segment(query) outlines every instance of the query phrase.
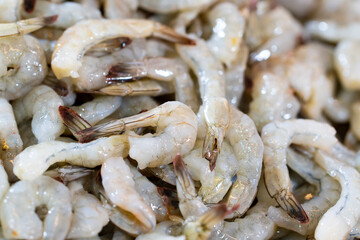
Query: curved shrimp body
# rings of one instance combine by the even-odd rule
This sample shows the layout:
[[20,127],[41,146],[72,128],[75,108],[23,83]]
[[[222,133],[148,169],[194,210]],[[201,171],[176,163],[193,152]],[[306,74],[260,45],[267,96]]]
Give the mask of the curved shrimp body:
[[45,1],[37,0],[34,10],[30,14],[25,11],[22,12],[23,17],[27,18],[44,16],[55,15],[59,16],[56,22],[54,22],[51,26],[65,29],[83,20],[88,19],[100,19],[101,15],[100,11],[96,8],[85,6],[75,2],[66,2],[59,4],[54,3]]
[[3,38],[0,39],[0,56],[2,60],[0,66],[0,96],[9,100],[13,100],[24,95],[35,86],[41,83],[41,82],[45,77],[47,73],[47,65],[44,53],[37,39],[31,36],[26,35],[24,36],[15,36]]
[[206,5],[212,2],[212,0],[200,0],[196,1],[186,0],[179,1],[153,0],[139,0],[139,6],[151,12],[160,13],[173,13],[178,11],[182,11],[186,10],[200,7],[204,5]]
[[265,180],[268,192],[289,215],[303,223],[307,223],[309,219],[301,206],[290,191],[290,187],[291,185],[289,175],[286,165],[286,150],[291,143],[314,147],[327,150],[331,148],[337,141],[335,134],[335,129],[329,125],[311,120],[306,120],[298,119],[296,120],[290,120],[281,122],[277,121],[267,124],[262,130],[261,136],[265,147],[264,150],[264,168]]
[[80,77],[78,71],[82,64],[81,60],[86,51],[94,45],[105,40],[118,37],[143,38],[151,36],[155,36],[179,43],[194,44],[194,41],[177,33],[172,29],[153,21],[145,20],[140,20],[129,19],[125,20],[87,20],[80,22],[66,30],[59,40],[53,54],[51,63],[54,73],[58,79],[70,76],[74,78]]
[[179,102],[174,101],[172,102],[167,102],[155,108],[143,113],[129,117],[113,121],[82,130],[76,133],[80,137],[80,141],[88,141],[103,136],[107,136],[116,134],[120,134],[124,131],[142,127],[156,127],[156,134],[149,133],[142,136],[132,132],[128,132],[128,140],[130,149],[129,152],[130,157],[137,161],[140,169],[148,167],[157,167],[171,162],[177,153],[184,154],[188,153],[193,147],[195,143],[197,130],[197,117],[189,107]]
[[80,182],[71,182],[68,186],[69,190],[70,190],[73,213],[71,225],[67,238],[85,238],[97,236],[97,235],[108,222],[109,218],[107,211],[103,208],[101,202],[94,196],[85,191],[82,186]]
[[301,224],[296,220],[288,216],[287,213],[278,208],[270,207],[268,211],[268,216],[279,226],[299,233],[306,236],[313,235],[316,227],[320,219],[325,212],[336,203],[340,195],[340,185],[333,179],[322,169],[309,159],[302,155],[297,153],[289,148],[287,151],[287,165],[294,170],[311,184],[318,186],[320,191],[318,195],[303,203],[302,205],[309,218],[309,223],[305,224]]
[[[340,197],[336,204],[327,211],[321,218],[315,231],[315,238],[319,240],[328,239],[346,239],[347,236],[352,228],[359,222],[360,216],[360,193],[358,190],[360,187],[360,174],[352,167],[328,156],[321,151],[318,151],[315,156],[315,160],[328,174],[339,182],[342,188]],[[333,229],[333,231],[329,231],[329,229]]]
[[[64,185],[46,176],[41,176],[31,181],[20,181],[11,186],[10,190],[6,194],[1,206],[1,221],[4,234],[6,238],[35,239],[65,239],[67,233],[70,227],[72,210],[70,192]],[[47,214],[43,222],[40,220],[35,211],[36,207],[45,207]]]
[[245,27],[245,20],[238,8],[234,3],[227,2],[223,2],[216,5],[212,10],[207,13],[207,17],[211,26],[213,30],[213,33],[207,43],[209,47],[212,52],[220,61],[224,63],[228,66],[235,60],[239,51]]
[[177,50],[182,59],[187,63],[197,76],[200,88],[201,97],[203,102],[199,111],[204,117],[207,126],[207,130],[204,142],[203,151],[203,156],[210,161],[210,168],[214,170],[217,157],[220,151],[221,145],[227,128],[229,124],[230,112],[228,102],[225,97],[225,80],[222,65],[212,54],[209,48],[203,40],[197,39],[197,46],[188,46],[176,45]]
[[138,219],[143,226],[148,230],[150,230],[154,228],[156,224],[156,220],[155,215],[150,206],[146,204],[144,200],[135,189],[135,182],[133,179],[133,175],[130,170],[130,169],[124,161],[122,157],[114,157],[106,160],[103,165],[101,169],[102,181],[106,195],[108,196],[112,203],[116,205],[120,208],[128,212]]
[[76,143],[68,143],[57,141],[52,141],[40,143],[27,148],[18,155],[14,160],[14,174],[21,179],[33,179],[44,173],[48,168],[48,167],[57,162],[66,162],[70,164],[92,168],[102,164],[106,159],[112,156],[126,156],[128,148],[125,140],[126,136],[114,136],[107,138],[101,138],[95,141],[86,144]]
[[20,153],[23,147],[23,143],[20,137],[18,129],[12,107],[6,99],[0,98],[0,130],[1,128],[0,136],[2,144],[2,147],[0,151],[1,155],[1,159],[6,160],[12,160],[19,153]]
[[32,123],[31,121],[32,130],[39,142],[54,140],[55,138],[59,136],[63,133],[65,129],[58,111],[59,106],[63,105],[63,101],[57,94],[54,90],[49,87],[44,85],[40,85],[32,89],[28,94],[21,98],[17,100],[13,103],[13,107],[16,119],[18,123],[19,123],[32,117]]

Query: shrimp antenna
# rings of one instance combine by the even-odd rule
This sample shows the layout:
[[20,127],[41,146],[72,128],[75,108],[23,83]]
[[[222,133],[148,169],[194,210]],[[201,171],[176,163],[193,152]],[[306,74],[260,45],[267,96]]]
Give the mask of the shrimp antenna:
[[75,133],[82,130],[92,127],[90,123],[89,123],[84,119],[77,113],[75,111],[68,107],[64,106],[59,106],[59,113],[66,127],[70,128],[69,129],[74,135],[76,137]]

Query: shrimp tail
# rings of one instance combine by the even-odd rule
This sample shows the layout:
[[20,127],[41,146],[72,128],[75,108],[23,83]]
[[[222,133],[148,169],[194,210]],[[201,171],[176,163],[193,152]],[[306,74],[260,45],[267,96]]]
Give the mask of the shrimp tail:
[[102,124],[96,125],[92,127],[84,129],[81,130],[74,133],[74,135],[78,138],[80,143],[84,143],[92,141],[102,137],[106,137],[114,135],[119,135],[123,132],[125,128],[125,124],[124,123],[117,120],[115,120]]
[[231,208],[227,208],[227,204],[223,203],[222,204],[218,204],[213,207],[202,215],[199,217],[198,222],[202,223],[200,224],[207,227],[205,228],[211,229],[219,222],[221,221],[227,216],[235,211],[239,208],[239,204],[237,204]]
[[32,13],[34,11],[36,3],[36,0],[24,0],[23,5],[24,3],[24,10],[28,13]]
[[88,50],[88,53],[104,53],[102,52],[111,53],[118,49],[122,49],[127,47],[132,43],[132,39],[127,37],[118,37],[120,38],[116,38],[105,41],[98,44],[90,48],[92,49]]
[[186,198],[191,199],[192,199],[197,196],[196,195],[196,191],[194,183],[188,170],[185,163],[184,162],[181,157],[180,154],[177,154],[174,159],[173,162],[174,170],[176,175],[177,183],[179,183],[181,187]]
[[106,76],[106,83],[110,84],[114,82],[125,82],[139,79],[139,78],[144,76],[146,73],[146,71],[144,63],[139,61],[135,61],[133,62],[125,62],[114,65],[110,68],[108,73]]
[[216,165],[216,161],[220,152],[220,147],[221,143],[219,143],[219,138],[216,137],[216,134],[212,133],[209,128],[203,144],[203,150],[202,155],[205,159],[209,161],[209,166],[211,171],[213,171],[215,169]]
[[286,190],[282,190],[282,191],[274,196],[275,200],[277,201],[281,208],[287,212],[289,216],[297,220],[301,223],[305,223],[304,224],[309,222],[309,219],[305,211],[302,207],[301,205],[296,199],[290,191]]
[[196,45],[196,41],[184,35],[178,33],[174,30],[171,28],[158,23],[157,22],[155,28],[157,29],[154,31],[153,36],[156,37],[175,43],[187,45]]
[[77,113],[70,108],[65,106],[59,106],[59,113],[66,127],[67,127],[73,132],[77,132],[91,127],[91,125]]

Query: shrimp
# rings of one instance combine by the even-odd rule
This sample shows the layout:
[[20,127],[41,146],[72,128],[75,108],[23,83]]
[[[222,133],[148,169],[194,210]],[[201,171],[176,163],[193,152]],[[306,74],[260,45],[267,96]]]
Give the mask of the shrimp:
[[265,147],[264,150],[264,166],[265,182],[269,193],[288,214],[302,223],[307,223],[309,219],[306,213],[290,191],[290,184],[291,186],[289,175],[286,165],[286,150],[291,143],[314,147],[321,149],[328,150],[337,142],[335,135],[335,129],[329,125],[311,120],[296,119],[298,120],[279,121],[275,121],[266,125],[262,130],[261,136]]
[[355,103],[354,102],[352,106],[351,107],[350,127],[351,131],[358,140],[360,139],[360,103],[359,101]]
[[20,19],[20,10],[22,6],[23,0],[4,0],[0,1],[0,8],[2,12],[1,16],[0,17],[0,22],[3,23],[8,23],[15,22]]
[[134,16],[135,12],[138,7],[138,1],[136,0],[124,0],[120,1],[114,0],[105,0],[104,3],[104,9],[105,17],[109,19],[120,19],[131,18]]
[[215,167],[216,162],[226,130],[229,124],[230,113],[229,104],[225,97],[225,79],[222,65],[212,54],[205,41],[197,39],[197,46],[190,46],[176,45],[176,49],[181,57],[190,67],[196,75],[198,79],[202,101],[202,105],[199,111],[205,119],[207,130],[204,141],[203,150],[203,156],[209,161],[210,168],[212,171]]
[[59,28],[65,29],[83,20],[88,19],[100,19],[101,15],[100,11],[96,8],[85,6],[75,2],[66,2],[59,4],[49,2],[42,0],[37,0],[34,10],[30,13],[23,11],[22,16],[26,18],[37,17],[47,15],[57,15],[59,16],[56,22],[54,22],[51,26]]
[[13,102],[13,107],[16,119],[18,123],[19,123],[32,117],[33,118],[31,124],[33,132],[39,142],[41,142],[53,140],[64,132],[65,129],[62,123],[61,117],[58,112],[58,107],[64,104],[61,99],[54,90],[49,87],[44,85],[41,85],[34,88],[28,93],[23,97]]
[[71,239],[76,238],[85,238],[92,237],[96,236],[109,221],[109,217],[106,210],[102,206],[101,202],[94,196],[90,194],[84,190],[82,184],[79,182],[71,182],[68,186],[71,196],[71,200],[73,211],[73,213],[70,230],[66,237]]
[[196,116],[189,107],[179,102],[174,101],[172,102],[167,102],[155,108],[140,114],[98,125],[80,131],[76,133],[80,138],[80,142],[87,142],[102,136],[107,136],[116,134],[120,134],[124,131],[142,127],[152,126],[157,128],[155,134],[149,133],[143,136],[138,135],[134,132],[127,133],[130,148],[129,155],[132,159],[136,160],[140,169],[148,167],[155,167],[170,163],[177,153],[184,154],[188,153],[193,147],[195,143],[197,128],[197,120]]
[[131,172],[129,167],[127,166],[122,157],[114,157],[106,160],[103,164],[101,169],[102,181],[106,194],[109,198],[113,204],[133,215],[148,231],[154,228],[156,224],[156,220],[154,212],[151,208],[138,193],[135,188],[135,183],[133,179],[133,175]]
[[158,106],[159,104],[152,98],[148,96],[137,96],[133,97],[128,97],[124,98],[117,114],[118,114],[117,118],[122,117],[127,117],[138,114],[139,113],[144,111],[145,110],[149,110],[154,108]]
[[231,65],[235,60],[239,52],[241,43],[245,28],[245,19],[240,11],[234,3],[227,2],[223,2],[216,5],[207,13],[207,18],[211,26],[212,26],[213,32],[207,43],[214,56],[215,56],[223,63],[227,66]]
[[28,180],[34,179],[42,174],[53,164],[57,162],[66,162],[70,164],[92,168],[102,164],[106,159],[112,156],[127,156],[128,149],[126,136],[114,136],[107,138],[101,138],[95,141],[86,144],[76,143],[69,143],[58,141],[54,141],[44,142],[28,147],[15,157],[14,162],[14,174],[21,179]]
[[356,41],[346,40],[339,42],[335,49],[334,55],[335,69],[340,79],[342,86],[347,90],[360,90],[360,81],[359,77],[360,72],[357,67],[360,62],[360,58],[356,54],[360,49],[360,44]]
[[54,73],[58,79],[70,76],[77,79],[79,75],[78,71],[82,65],[82,58],[86,51],[94,45],[105,40],[118,37],[141,38],[152,36],[163,38],[175,42],[185,44],[195,44],[194,40],[188,38],[177,33],[170,28],[155,22],[147,20],[140,20],[129,19],[125,20],[86,20],[76,24],[65,31],[58,41],[53,54],[51,65]]
[[278,0],[277,3],[278,3],[289,10],[295,17],[302,19],[304,19],[310,15],[315,11],[318,6],[318,1],[314,0],[297,0],[290,2],[286,0]]
[[147,77],[161,81],[169,81],[174,82],[176,94],[176,100],[182,102],[191,107],[194,111],[198,111],[198,99],[194,87],[193,81],[190,76],[187,65],[180,59],[174,58],[155,57],[157,58],[147,58],[142,61],[126,62],[120,63],[111,67],[107,76],[107,81],[111,83],[119,81],[123,81],[136,79],[144,77]]
[[[328,156],[321,151],[317,151],[315,155],[315,161],[332,177],[340,183],[342,189],[340,197],[336,204],[325,213],[320,220],[315,232],[315,238],[319,240],[326,239],[345,239],[351,230],[359,221],[360,217],[360,213],[359,209],[360,205],[360,194],[356,189],[360,189],[360,174],[352,167],[331,157]],[[328,229],[334,229],[331,231]]]
[[299,233],[306,236],[313,235],[316,227],[320,219],[325,212],[336,203],[340,195],[340,185],[333,179],[323,170],[309,159],[297,153],[289,148],[287,151],[287,165],[303,177],[309,181],[309,183],[317,185],[320,191],[318,195],[313,197],[308,201],[302,204],[305,211],[309,217],[309,223],[305,224],[301,224],[296,220],[288,216],[287,213],[278,208],[270,207],[268,211],[268,216],[279,226]]
[[[70,227],[72,210],[70,192],[64,185],[46,176],[41,176],[31,181],[20,181],[11,186],[10,190],[7,192],[1,205],[1,222],[4,234],[6,238],[37,239],[43,238],[48,239],[65,239],[67,233]],[[35,211],[42,209],[46,214],[45,219],[40,219]]]
[[[0,96],[9,100],[13,100],[23,96],[35,86],[40,84],[47,74],[47,66],[44,53],[38,41],[33,37],[27,35],[23,36],[13,36],[4,38],[0,38],[0,55],[2,59],[0,66]],[[20,51],[23,54],[19,54]]]
[[164,0],[160,1],[156,0],[139,0],[139,6],[151,12],[166,14],[167,13],[173,13],[178,11],[182,11],[197,8],[206,5],[212,2],[212,0],[203,0],[193,1],[189,0],[175,1],[169,1],[171,2]]
[[45,176],[48,176],[61,181],[62,182],[66,184],[68,183],[89,175],[93,173],[95,171],[94,170],[83,167],[68,165],[66,165],[62,167],[59,167],[49,170],[44,173]]
[[169,235],[169,231],[171,235],[171,229],[174,228],[181,228],[181,226],[177,226],[177,222],[165,221],[158,224],[157,224],[155,229],[154,229],[148,233],[139,235],[136,239],[137,240],[159,240],[157,239],[166,240],[186,240],[186,237],[183,235],[177,236],[173,236]]

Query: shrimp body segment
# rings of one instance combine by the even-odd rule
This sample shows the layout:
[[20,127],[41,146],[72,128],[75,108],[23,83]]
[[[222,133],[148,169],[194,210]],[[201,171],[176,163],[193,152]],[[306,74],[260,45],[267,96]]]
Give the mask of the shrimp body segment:
[[[6,238],[35,239],[65,239],[67,233],[70,227],[72,210],[70,193],[66,186],[46,176],[41,176],[31,181],[20,181],[11,186],[10,190],[6,194],[1,206],[1,222],[4,234]],[[36,207],[46,208],[47,215],[42,223],[35,211]]]
[[175,42],[189,44],[194,44],[194,41],[177,33],[170,28],[153,21],[147,20],[137,20],[133,19],[121,20],[105,20],[87,20],[80,22],[73,26],[67,29],[58,41],[52,57],[52,61],[51,63],[55,76],[59,79],[70,76],[77,79],[79,76],[78,70],[82,65],[82,58],[86,51],[94,45],[106,40],[119,37],[142,38],[153,36],[160,37]]

